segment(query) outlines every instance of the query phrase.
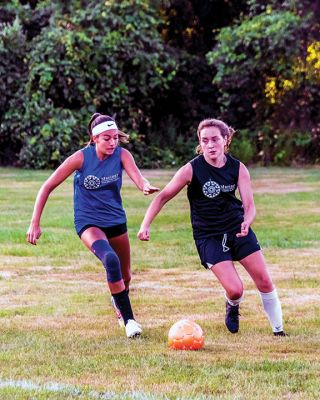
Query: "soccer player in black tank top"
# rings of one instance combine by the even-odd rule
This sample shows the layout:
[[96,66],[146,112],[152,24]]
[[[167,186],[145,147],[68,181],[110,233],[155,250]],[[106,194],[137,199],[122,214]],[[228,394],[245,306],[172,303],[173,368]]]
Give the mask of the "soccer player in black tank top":
[[[225,322],[229,331],[233,333],[239,332],[239,305],[243,298],[243,284],[234,266],[234,261],[239,261],[247,271],[259,290],[264,308],[275,336],[284,336],[281,305],[275,288],[273,284],[260,247],[255,235],[250,227],[254,220],[256,212],[249,173],[246,167],[227,153],[234,131],[221,120],[207,119],[200,123],[197,131],[199,142],[197,149],[199,156],[189,162],[179,169],[172,179],[150,204],[140,228],[138,235],[139,240],[148,241],[150,238],[150,225],[163,206],[187,185],[194,240],[203,266],[212,271],[224,288],[226,299],[226,311]],[[238,187],[241,200],[236,197],[235,192]]]

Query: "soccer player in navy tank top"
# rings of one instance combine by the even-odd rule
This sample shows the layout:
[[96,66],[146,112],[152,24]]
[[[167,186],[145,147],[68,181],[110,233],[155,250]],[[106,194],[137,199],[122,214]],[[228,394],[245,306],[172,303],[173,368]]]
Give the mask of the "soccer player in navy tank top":
[[[191,219],[194,239],[202,265],[215,275],[225,290],[226,302],[226,311],[225,322],[228,329],[232,334],[239,331],[239,305],[243,298],[243,284],[234,266],[234,261],[239,261],[247,271],[259,290],[264,308],[275,336],[284,336],[281,304],[267,268],[262,252],[256,237],[250,226],[254,220],[256,212],[249,173],[246,167],[240,162],[227,153],[234,131],[221,120],[213,119],[206,119],[200,123],[197,131],[199,142],[197,149],[198,156],[178,170],[172,179],[166,186],[152,201],[147,211],[138,233],[138,238],[147,242],[150,238],[150,225],[163,206],[187,185],[188,199],[190,203]],[[238,187],[241,200],[236,197],[235,192]]]
[[120,325],[125,325],[126,336],[130,338],[138,336],[142,333],[141,325],[135,321],[129,297],[129,284],[131,279],[130,264],[130,248],[126,222],[126,215],[122,205],[120,191],[122,183],[122,170],[124,169],[135,184],[146,195],[151,194],[159,190],[151,185],[142,175],[129,151],[119,146],[119,142],[127,143],[129,136],[119,130],[113,118],[97,113],[92,116],[88,126],[90,141],[87,147],[76,152],[65,160],[40,188],[35,204],[32,219],[27,234],[27,241],[35,246],[41,234],[40,220],[44,207],[51,192],[74,172],[74,221],[76,230],[83,243],[100,259],[106,271],[108,285],[112,296],[112,302],[118,317]]

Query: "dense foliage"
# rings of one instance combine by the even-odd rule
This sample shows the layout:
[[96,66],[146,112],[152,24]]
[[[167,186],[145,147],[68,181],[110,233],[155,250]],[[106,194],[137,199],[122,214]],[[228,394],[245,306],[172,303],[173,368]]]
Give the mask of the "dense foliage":
[[242,0],[238,2],[182,0],[142,0],[104,1],[74,0],[67,2],[56,0],[12,0],[0,5],[0,163],[35,168],[54,167],[88,140],[87,124],[92,113],[97,111],[115,116],[120,127],[131,135],[130,147],[140,166],[148,167],[177,165],[192,157],[196,142],[195,129],[202,118],[219,116],[238,130],[232,145],[232,152],[246,162],[278,163],[305,162],[318,162],[320,158],[320,90],[320,7],[314,0],[284,1]]
[[[302,162],[320,160],[320,115],[318,111],[320,97],[319,93],[320,75],[320,51],[319,30],[314,29],[315,15],[311,11],[310,5],[315,2],[305,1],[303,12],[294,11],[285,3],[277,9],[271,5],[258,7],[257,2],[252,1],[251,13],[236,26],[222,28],[217,37],[217,42],[213,50],[207,54],[208,60],[215,70],[214,81],[219,88],[219,102],[223,116],[240,128],[246,129],[241,136],[241,142],[252,142],[254,153],[258,154],[264,162],[289,163],[294,160]],[[278,2],[274,2],[276,7]]]

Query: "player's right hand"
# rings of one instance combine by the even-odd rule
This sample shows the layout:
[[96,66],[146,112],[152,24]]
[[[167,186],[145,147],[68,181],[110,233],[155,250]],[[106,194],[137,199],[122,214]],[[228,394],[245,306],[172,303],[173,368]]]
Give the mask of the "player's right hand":
[[149,241],[150,239],[150,228],[148,227],[143,227],[141,226],[139,231],[137,235],[138,238],[142,241]]
[[244,220],[241,224],[241,231],[235,235],[237,236],[235,237],[243,237],[248,235],[249,230],[250,226],[249,222],[245,221]]
[[26,237],[27,235],[27,240],[30,244],[35,245],[36,245],[37,240],[40,238],[41,234],[41,229],[39,225],[35,225],[31,223],[27,232]]

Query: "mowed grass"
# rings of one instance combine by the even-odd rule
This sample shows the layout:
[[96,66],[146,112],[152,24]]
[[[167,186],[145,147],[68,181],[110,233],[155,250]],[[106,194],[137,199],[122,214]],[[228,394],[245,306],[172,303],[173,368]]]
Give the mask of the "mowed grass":
[[[83,246],[73,229],[72,178],[51,194],[42,218],[43,234],[37,246],[27,245],[25,237],[37,191],[51,171],[26,171],[14,169],[0,169],[0,399],[202,399],[283,399],[287,400],[320,399],[320,293],[320,169],[256,169],[251,170],[258,214],[254,227],[261,244],[282,301],[285,327],[290,336],[286,338],[277,338],[272,335],[255,287],[241,267],[237,266],[245,285],[245,300],[241,307],[241,330],[236,336],[228,333],[224,325],[224,302],[223,291],[210,272],[202,269],[193,243],[189,217],[189,209],[185,190],[167,204],[152,226],[151,242],[139,242],[135,236],[151,198],[142,195],[126,177],[122,192],[131,241],[133,278],[130,294],[136,317],[144,327],[143,337],[129,341],[117,325],[105,282],[105,274],[97,259]],[[199,351],[174,351],[167,347],[167,334],[171,325],[180,318],[193,318],[205,331],[205,347]],[[163,188],[175,171],[145,171],[151,182]]]

